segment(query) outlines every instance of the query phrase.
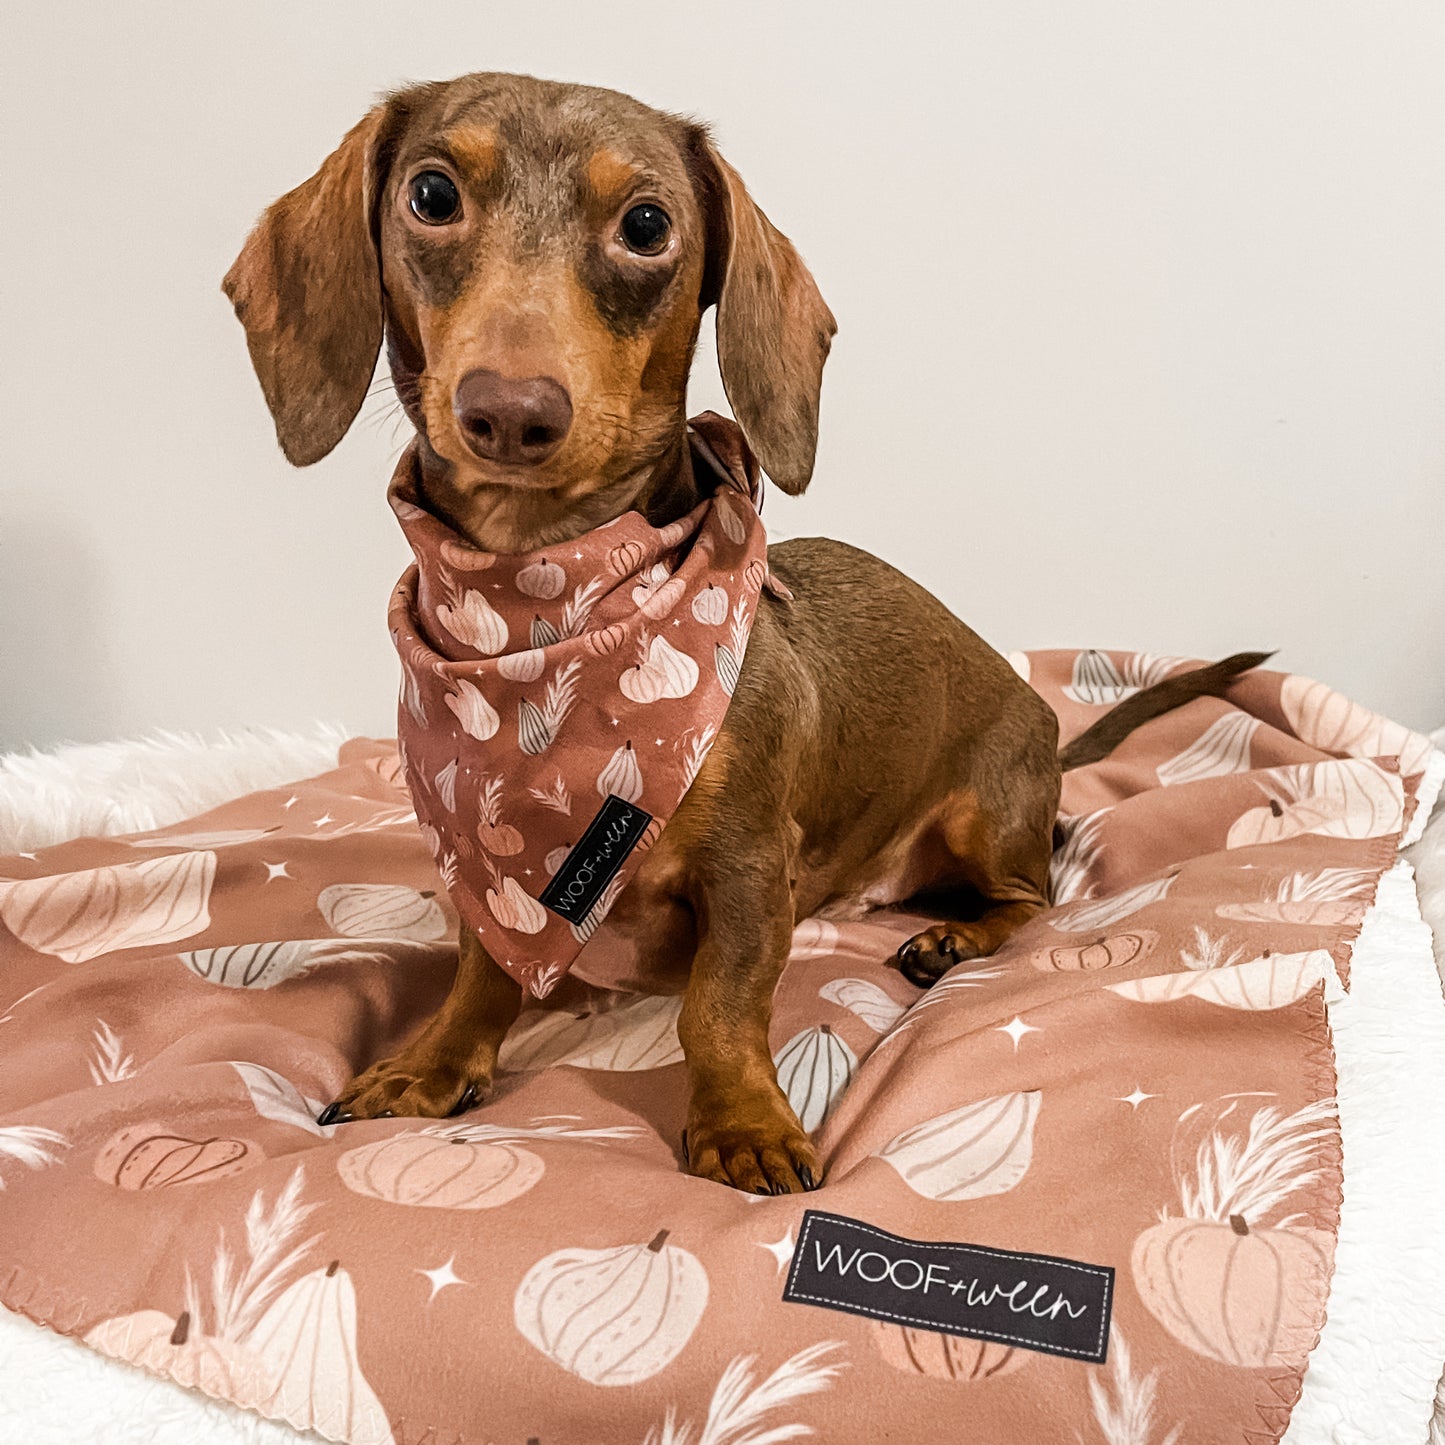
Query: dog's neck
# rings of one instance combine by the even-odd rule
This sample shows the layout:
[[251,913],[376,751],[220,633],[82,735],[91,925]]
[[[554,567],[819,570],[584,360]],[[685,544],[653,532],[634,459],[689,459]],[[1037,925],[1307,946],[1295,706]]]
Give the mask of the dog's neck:
[[418,485],[430,509],[480,550],[498,553],[530,552],[576,538],[631,510],[641,512],[653,526],[662,527],[684,515],[700,500],[701,492],[695,475],[685,420],[681,417],[657,458],[583,494],[569,489],[529,489],[501,484],[483,484],[463,489],[457,485],[454,466],[432,449],[423,433],[418,436]]

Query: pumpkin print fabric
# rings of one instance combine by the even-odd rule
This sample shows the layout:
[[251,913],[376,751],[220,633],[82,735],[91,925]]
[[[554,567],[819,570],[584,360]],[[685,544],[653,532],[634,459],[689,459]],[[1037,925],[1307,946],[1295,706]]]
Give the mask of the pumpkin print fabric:
[[[829,1173],[816,1195],[759,1199],[688,1177],[678,1156],[688,1091],[676,1029],[679,1000],[593,987],[574,974],[527,1008],[505,1044],[494,1096],[462,1118],[317,1125],[316,1111],[359,1066],[397,1046],[442,1000],[455,967],[455,912],[408,803],[394,746],[355,740],[330,774],[235,801],[176,828],[0,859],[0,1301],[116,1357],[275,1419],[354,1445],[777,1438],[1020,1441],[1267,1443],[1282,1436],[1328,1304],[1343,1174],[1325,993],[1349,987],[1353,943],[1405,823],[1442,768],[1418,738],[1304,680],[1263,673],[1147,725],[1106,761],[1066,777],[1051,908],[991,958],[960,966],[923,994],[883,962],[923,921],[904,911],[802,921],[776,997],[770,1044],[792,1106],[812,1124]],[[781,1300],[806,1208],[822,1208],[903,1236],[1046,1254],[1115,1269],[1114,1315],[1105,1365]],[[1119,654],[1038,653],[1015,661],[1075,735],[1115,700],[1185,662]],[[565,587],[538,562],[527,584],[559,600]]]
[[[735,424],[709,412],[691,423],[695,467],[715,488],[687,516],[659,529],[634,510],[572,541],[532,554],[481,553],[420,503],[413,450],[403,455],[390,490],[390,501],[417,559],[393,594],[389,623],[404,671],[398,717],[401,753],[421,829],[457,909],[497,962],[537,998],[549,994],[590,939],[689,789],[718,733],[739,674],[760,591],[769,585],[759,472]],[[652,820],[587,913],[571,919],[545,906],[546,887],[610,797],[638,806]]]

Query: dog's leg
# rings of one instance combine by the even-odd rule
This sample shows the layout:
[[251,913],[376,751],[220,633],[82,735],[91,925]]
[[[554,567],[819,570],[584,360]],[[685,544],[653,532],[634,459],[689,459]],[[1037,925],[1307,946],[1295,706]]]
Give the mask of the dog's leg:
[[520,1011],[521,987],[491,958],[475,935],[463,925],[460,933],[458,969],[450,994],[438,1012],[395,1056],[379,1061],[353,1080],[320,1117],[320,1123],[393,1116],[443,1117],[461,1112],[484,1099],[490,1088],[501,1042]]
[[679,1021],[679,1033],[687,1061],[692,1091],[684,1147],[690,1172],[752,1193],[779,1194],[814,1189],[823,1176],[815,1151],[778,1084],[768,1040],[773,991],[787,958],[793,926],[793,908],[787,860],[752,854],[748,868],[732,871],[706,887],[701,933]]
[[1043,790],[1028,811],[1018,811],[1002,826],[980,810],[970,794],[943,820],[943,834],[964,878],[985,901],[983,912],[972,922],[941,922],[906,941],[895,957],[902,974],[918,987],[929,987],[955,965],[992,954],[1016,931],[1048,906],[1047,893],[1052,821],[1056,807],[1056,792],[1046,797]]

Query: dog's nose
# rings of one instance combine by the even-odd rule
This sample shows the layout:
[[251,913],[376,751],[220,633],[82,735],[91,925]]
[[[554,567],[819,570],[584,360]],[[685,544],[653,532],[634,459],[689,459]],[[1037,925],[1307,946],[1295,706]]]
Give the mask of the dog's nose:
[[569,393],[551,377],[510,378],[490,369],[475,369],[465,375],[457,386],[452,406],[469,449],[484,459],[508,465],[537,466],[556,452],[570,429],[573,411]]

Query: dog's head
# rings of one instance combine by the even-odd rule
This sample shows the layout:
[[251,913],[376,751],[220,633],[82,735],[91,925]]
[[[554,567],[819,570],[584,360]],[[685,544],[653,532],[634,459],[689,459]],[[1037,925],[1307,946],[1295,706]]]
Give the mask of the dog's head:
[[510,497],[513,507],[576,512],[646,474],[679,442],[688,370],[703,310],[716,303],[719,363],[730,404],[766,471],[785,491],[802,491],[813,469],[821,372],[836,325],[793,245],[771,225],[700,125],[613,92],[498,73],[400,90],[367,114],[313,177],[269,207],[225,279],[286,456],[298,466],[323,458],[345,434],[365,398],[384,336],[399,397],[457,509],[473,497]]

